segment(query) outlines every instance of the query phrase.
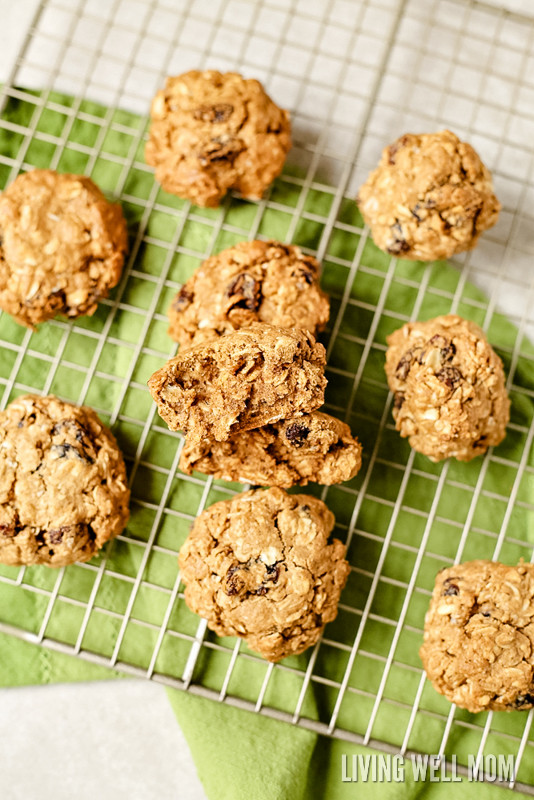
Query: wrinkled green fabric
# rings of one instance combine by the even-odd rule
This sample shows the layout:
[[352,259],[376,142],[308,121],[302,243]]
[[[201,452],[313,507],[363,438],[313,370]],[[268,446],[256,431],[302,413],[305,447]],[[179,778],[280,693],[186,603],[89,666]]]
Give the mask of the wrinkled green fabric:
[[[145,379],[174,351],[164,315],[177,286],[192,273],[209,247],[216,251],[257,233],[317,250],[334,200],[334,191],[310,189],[302,199],[298,170],[289,169],[275,183],[258,223],[258,205],[230,198],[217,210],[196,209],[159,189],[142,161],[144,118],[55,94],[41,114],[34,94],[9,101],[3,115],[13,126],[0,129],[0,189],[10,180],[10,163],[24,143],[24,126],[34,125],[36,131],[25,154],[25,165],[88,173],[111,196],[119,196],[129,223],[134,269],[91,318],[78,319],[72,327],[51,322],[29,333],[4,314],[0,316],[0,380],[15,380],[15,394],[45,388],[75,402],[84,401],[110,421],[131,469],[136,452],[140,461],[133,480],[132,516],[125,537],[113,542],[91,565],[106,563],[81,647],[107,658],[113,654],[149,538],[153,542],[119,650],[119,661],[148,668],[177,574],[176,555],[200,506],[228,497],[226,484],[217,481],[207,488],[203,475],[190,480],[173,473],[177,441],[156,418],[147,434],[142,429],[153,408]],[[365,735],[399,616],[440,477],[446,477],[371,736],[400,747],[420,680],[420,630],[436,571],[456,555],[480,475],[480,492],[461,559],[493,557],[533,413],[532,346],[521,336],[512,390],[512,426],[494,461],[485,462],[434,464],[412,452],[389,424],[377,439],[387,393],[383,369],[385,337],[415,310],[422,320],[449,311],[455,294],[458,313],[482,324],[489,300],[454,268],[442,263],[426,265],[390,259],[361,237],[361,217],[349,198],[339,208],[324,259],[323,286],[332,295],[332,324],[340,322],[328,369],[327,409],[345,417],[363,444],[365,457],[361,474],[342,487],[308,487],[311,493],[322,496],[337,516],[336,535],[345,540],[349,526],[354,525],[348,559],[363,571],[350,574],[339,615],[328,627],[313,672],[324,680],[309,683],[300,715],[327,723],[333,710],[341,682],[360,619],[351,609],[363,610],[386,533],[392,534],[390,546],[338,717],[338,727]],[[451,791],[449,783],[413,783],[407,766],[405,783],[362,784],[341,782],[341,755],[373,752],[233,707],[170,690],[170,701],[190,745],[201,778],[210,798],[331,798],[370,797],[391,798],[440,797]],[[0,580],[0,621],[35,634],[41,630],[53,589],[59,592],[46,625],[46,637],[68,644],[76,643],[99,572],[77,564],[60,573],[39,566],[27,570],[21,585]],[[3,686],[116,677],[121,674],[1,634],[0,639],[0,681]],[[164,638],[155,663],[156,671],[181,678],[199,622],[179,597],[171,609]],[[531,499],[533,478],[527,471],[521,480],[499,557],[509,564],[530,556],[534,534],[533,514],[519,503]],[[436,753],[450,705],[426,683],[408,745],[414,750]],[[294,714],[310,655],[289,658],[272,671],[263,705]],[[208,634],[195,667],[193,682],[220,692],[231,660],[233,641]],[[226,694],[255,703],[269,667],[242,645]],[[457,710],[446,752],[462,760],[478,749],[486,717]],[[520,713],[495,715],[484,752],[507,755],[516,751],[526,717]],[[508,370],[519,333],[507,319],[494,313],[487,329]],[[492,796],[502,789],[464,783],[454,785],[455,796]],[[534,783],[534,752],[528,744],[517,780]],[[409,458],[414,460],[397,518],[391,517]],[[364,499],[359,496],[371,456],[374,462]],[[0,576],[14,582],[20,571],[0,566]],[[87,393],[82,393],[88,368],[96,368]],[[95,333],[107,335],[101,354]],[[20,364],[17,358],[19,345],[28,348]],[[358,387],[353,381],[366,356]],[[374,347],[364,350],[371,329]],[[66,136],[67,145],[56,151],[57,142]],[[166,512],[156,516],[163,499]],[[57,370],[52,357],[60,353]]]
[[[452,784],[456,798],[482,797],[491,800],[504,797],[504,790],[480,783],[411,783],[409,763],[406,770],[407,781],[403,783],[358,784],[341,782],[341,758],[344,753],[350,760],[353,754],[380,755],[375,751],[317,735],[274,720],[174,690],[168,690],[169,700],[191,749],[199,775],[209,798],[216,800],[284,799],[291,800],[349,800],[362,794],[369,799],[392,800],[411,798],[449,799]],[[42,648],[0,633],[0,681],[2,686],[13,686],[121,678],[120,673]]]

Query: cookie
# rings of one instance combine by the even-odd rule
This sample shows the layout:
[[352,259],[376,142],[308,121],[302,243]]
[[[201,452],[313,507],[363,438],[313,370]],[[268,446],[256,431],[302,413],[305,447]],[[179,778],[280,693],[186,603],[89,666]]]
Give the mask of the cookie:
[[258,81],[245,79],[237,73],[193,70],[175,77],[168,77],[164,88],[156,94],[151,107],[151,128],[145,152],[146,162],[155,168],[157,179],[165,190],[201,206],[216,207],[229,189],[238,190],[246,199],[259,199],[264,191],[281,171],[291,144],[289,114],[275,105]]
[[259,427],[292,416],[297,416],[314,410],[323,404],[326,381],[324,376],[325,350],[309,333],[296,330],[288,330],[258,323],[218,339],[184,350],[151,376],[148,383],[152,396],[158,405],[158,411],[170,429],[184,431],[193,446],[203,439],[227,440],[234,433]]
[[44,564],[55,567],[90,560],[108,540],[122,532],[128,520],[129,493],[123,457],[113,436],[90,408],[76,406],[52,396],[42,397],[27,395],[18,398],[0,413],[0,563],[12,565]]
[[378,168],[373,171],[360,189],[357,200],[365,222],[369,225],[374,242],[381,249],[400,258],[426,261],[447,258],[474,247],[480,235],[496,223],[501,206],[494,193],[491,175],[473,148],[448,130],[435,133],[418,135],[406,134],[384,149]]
[[222,636],[238,636],[244,638],[249,646],[270,661],[277,661],[291,654],[297,654],[316,643],[326,623],[335,618],[340,595],[350,570],[345,557],[345,546],[338,540],[326,543],[334,524],[334,516],[321,500],[305,495],[289,495],[278,487],[267,490],[253,490],[236,496],[231,500],[216,503],[199,516],[180,552],[179,561],[182,579],[186,585],[185,600],[190,609],[207,620],[209,628]]
[[521,563],[517,566],[509,566],[496,562],[478,560],[457,565],[443,570],[438,574],[429,609],[425,621],[424,642],[420,653],[427,675],[435,689],[457,705],[470,711],[528,709],[534,706],[534,565]]
[[0,197],[0,308],[12,315],[20,324],[32,327],[59,314],[72,318],[95,313],[98,303],[119,281],[127,248],[127,228],[120,206],[109,203],[100,190],[89,178],[77,175],[59,174],[50,170],[35,170],[18,176]]
[[461,461],[468,461],[501,442],[505,435],[509,416],[510,403],[507,395],[502,362],[493,350],[484,333],[477,325],[456,315],[445,315],[423,322],[409,322],[387,338],[386,373],[389,387],[394,394],[393,414],[397,429],[403,437],[408,437],[411,446],[435,462],[452,456]]
[[222,335],[255,322],[262,322],[281,327],[307,330],[314,334],[324,329],[329,315],[329,297],[319,288],[319,263],[313,257],[304,255],[298,247],[274,242],[253,241],[243,242],[206,260],[176,296],[169,309],[169,335],[184,347],[215,339]]
[[353,479],[361,467],[361,447],[357,439],[353,437],[348,425],[325,413],[316,410],[310,414],[284,420],[253,430],[239,432],[223,442],[209,441],[204,440],[195,446],[186,441],[180,457],[180,469],[188,475],[195,470],[221,479],[263,486],[276,486],[286,488],[296,485],[305,486],[309,481],[330,485]]

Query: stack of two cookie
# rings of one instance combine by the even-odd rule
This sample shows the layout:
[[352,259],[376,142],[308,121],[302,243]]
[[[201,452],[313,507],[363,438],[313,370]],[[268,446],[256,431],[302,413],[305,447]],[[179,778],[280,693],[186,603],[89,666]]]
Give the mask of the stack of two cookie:
[[149,379],[149,388],[168,427],[186,434],[179,467],[186,473],[198,470],[222,479],[273,487],[267,490],[253,490],[214,505],[198,517],[179,557],[187,602],[219,635],[238,635],[273,662],[292,653],[298,653],[316,642],[326,622],[335,617],[340,594],[349,572],[344,545],[337,540],[326,544],[335,519],[323,502],[308,495],[289,495],[282,489],[314,481],[331,484],[352,478],[361,466],[361,447],[346,424],[317,410],[324,402],[325,349],[313,336],[328,320],[329,301],[318,285],[319,263],[296,248],[275,242],[244,242],[205,261],[176,297],[169,312],[171,336],[181,344],[180,353]]

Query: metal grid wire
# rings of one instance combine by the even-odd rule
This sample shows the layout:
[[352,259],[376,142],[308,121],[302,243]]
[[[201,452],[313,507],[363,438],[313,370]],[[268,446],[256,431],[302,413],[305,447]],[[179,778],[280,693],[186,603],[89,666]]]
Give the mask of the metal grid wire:
[[[19,143],[16,156],[0,155],[2,185],[39,163],[35,143],[48,153],[46,166],[67,170],[71,154],[85,158],[85,170],[129,210],[133,238],[124,280],[91,320],[51,321],[38,333],[21,330],[4,337],[5,315],[0,317],[0,332],[11,372],[2,382],[2,406],[20,391],[52,392],[91,406],[133,445],[127,453],[132,495],[132,522],[97,560],[58,571],[1,568],[0,582],[13,588],[13,608],[30,600],[39,628],[29,630],[2,608],[0,630],[66,653],[384,751],[410,753],[423,730],[428,751],[452,754],[513,752],[519,772],[508,786],[534,794],[531,775],[520,767],[525,750],[533,747],[531,714],[471,716],[445,702],[428,687],[417,656],[431,585],[419,579],[423,563],[437,569],[466,557],[532,558],[531,545],[514,532],[518,516],[534,512],[523,486],[534,474],[529,460],[534,430],[531,419],[512,420],[509,436],[523,443],[521,461],[491,452],[469,476],[451,464],[431,465],[407,448],[405,461],[391,459],[389,444],[395,436],[383,372],[371,368],[385,350],[376,333],[386,317],[395,327],[423,313],[428,296],[480,322],[490,335],[496,312],[505,312],[517,330],[499,349],[509,364],[508,387],[512,395],[533,398],[533,392],[516,381],[517,363],[532,360],[528,337],[534,340],[533,257],[534,17],[528,17],[528,3],[485,4],[471,0],[292,0],[181,2],[137,0],[49,0],[40,4],[10,78],[0,94],[2,107],[16,99],[30,108],[26,122],[0,121]],[[268,665],[239,642],[215,637],[185,606],[175,558],[192,519],[213,501],[232,495],[234,486],[176,473],[182,438],[160,424],[143,382],[172,352],[164,315],[169,300],[189,272],[204,258],[235,240],[271,236],[301,243],[343,281],[344,291],[334,293],[328,346],[330,386],[340,389],[328,396],[327,408],[348,420],[357,434],[365,425],[373,432],[358,483],[322,490],[321,496],[339,510],[337,533],[347,541],[357,593],[343,594],[339,616],[307,659]],[[205,212],[161,193],[142,157],[149,101],[166,75],[204,66],[239,70],[262,81],[275,100],[292,111],[295,144],[286,172],[262,201],[244,204],[228,197],[220,212]],[[385,258],[382,269],[368,263],[368,232],[347,211],[347,202],[377,160],[382,146],[405,130],[433,130],[447,126],[474,144],[493,171],[503,210],[500,221],[473,252],[459,258],[456,287],[441,287],[430,267],[405,272],[395,258]],[[486,478],[493,462],[510,472],[510,489],[501,493],[487,487]],[[376,283],[375,302],[362,302],[352,291],[355,279]],[[466,513],[457,519],[447,502],[449,489],[466,493]],[[397,286],[414,290],[413,308],[400,309],[390,302]],[[365,393],[384,400],[379,419],[365,411]],[[95,130],[91,145],[76,140],[80,122]],[[499,510],[492,525],[479,515],[481,504]],[[348,252],[338,247],[339,233],[352,235],[355,247]],[[388,525],[370,526],[374,508],[387,513]],[[293,686],[296,701],[288,708],[278,689]],[[40,368],[41,381],[25,382],[27,364]],[[410,542],[399,536],[399,520],[414,527]],[[128,142],[127,152],[113,152],[113,133]],[[403,555],[404,573],[391,568],[390,554]],[[433,488],[431,504],[420,504],[418,489]],[[345,321],[358,317],[362,335],[347,331]],[[328,651],[338,653],[336,674],[328,671]],[[469,282],[484,288],[488,302],[472,295]],[[51,113],[62,118],[56,133],[45,124]],[[404,724],[392,731],[387,722],[392,711]],[[358,353],[349,365],[338,354]],[[106,104],[107,110],[87,105],[86,99]],[[77,619],[66,637],[63,621]],[[310,694],[318,698],[318,709],[310,710]],[[143,640],[142,655],[130,642]],[[469,743],[458,752],[458,735]],[[121,115],[122,108],[144,116]],[[73,95],[70,104],[57,92]]]

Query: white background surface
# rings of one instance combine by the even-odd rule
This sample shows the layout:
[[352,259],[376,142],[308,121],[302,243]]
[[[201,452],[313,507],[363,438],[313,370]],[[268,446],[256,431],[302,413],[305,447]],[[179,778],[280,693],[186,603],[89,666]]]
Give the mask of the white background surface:
[[[205,796],[186,743],[174,716],[163,687],[143,681],[124,680],[70,685],[54,685],[0,690],[0,797],[4,800],[148,800],[203,800]],[[36,5],[36,0],[0,0],[0,82],[6,79]]]

